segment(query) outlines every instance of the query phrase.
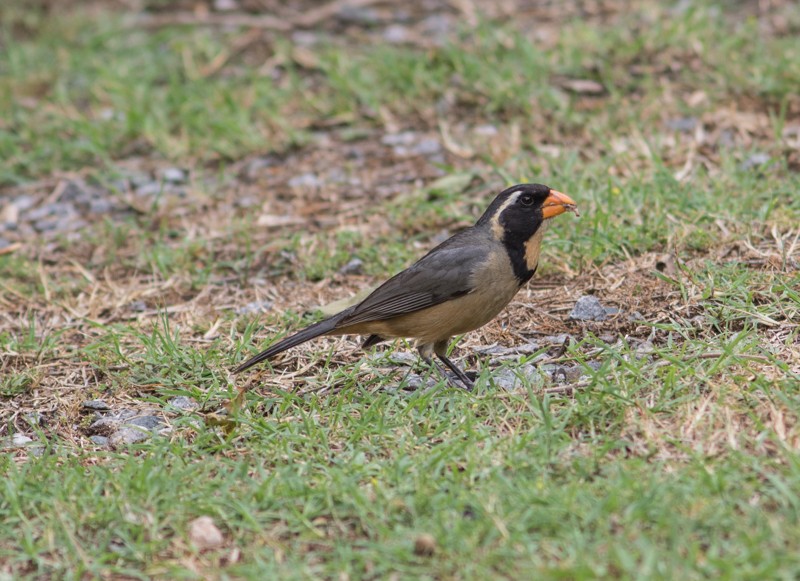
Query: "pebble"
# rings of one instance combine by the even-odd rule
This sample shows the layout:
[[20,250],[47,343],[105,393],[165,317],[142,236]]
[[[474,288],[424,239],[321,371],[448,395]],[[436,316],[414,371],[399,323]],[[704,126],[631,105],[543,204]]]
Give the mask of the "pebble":
[[88,210],[90,213],[99,214],[106,214],[111,212],[115,208],[114,203],[110,199],[106,198],[95,198],[90,200]]
[[748,157],[745,161],[740,164],[740,169],[744,170],[748,170],[760,167],[767,163],[772,159],[771,156],[765,153],[754,153]]
[[257,180],[264,170],[274,166],[276,161],[270,157],[257,157],[247,162],[241,170],[240,175],[247,180],[252,182]]
[[0,250],[6,248],[11,245],[11,242],[4,238],[0,237]]
[[376,364],[384,364],[388,367],[394,367],[399,365],[410,366],[417,364],[420,360],[417,354],[406,351],[396,351],[388,354],[384,351],[377,351],[366,356],[370,361]]
[[60,217],[54,216],[34,222],[33,227],[39,232],[63,232],[76,230],[84,227],[88,224],[83,220],[74,216],[68,216]]
[[164,169],[162,173],[162,179],[167,182],[172,183],[184,183],[186,180],[186,172],[179,168],[173,167]]
[[35,428],[40,427],[45,427],[47,424],[47,420],[44,415],[37,411],[32,411],[24,415],[24,418],[28,425]]
[[309,47],[318,44],[320,39],[318,33],[316,32],[301,30],[296,30],[291,35],[291,39],[293,43],[300,46]]
[[364,264],[362,260],[356,257],[354,257],[338,271],[345,275],[358,275],[363,274],[363,268]]
[[473,130],[474,134],[484,137],[491,137],[495,136],[499,134],[499,129],[494,125],[486,124],[476,126]]
[[526,364],[522,366],[513,367],[504,367],[493,370],[489,376],[490,382],[494,387],[508,391],[511,391],[518,388],[525,387],[526,379],[529,384],[537,384],[542,383],[543,378],[535,366],[531,364]]
[[132,186],[136,189],[140,188],[140,187],[153,182],[152,176],[149,173],[137,171],[129,171],[123,172],[123,176],[129,181]]
[[529,355],[534,353],[540,349],[540,345],[533,341],[516,346],[508,347],[504,347],[496,344],[484,347],[480,347],[476,349],[476,352],[483,355],[490,355],[500,357],[512,355]]
[[405,132],[385,134],[381,139],[381,143],[388,146],[409,145],[413,143],[417,138],[417,133],[412,131],[405,131]]
[[61,217],[65,216],[74,215],[77,213],[73,204],[69,202],[55,202],[51,203],[45,204],[37,208],[35,208],[26,213],[25,218],[28,220],[33,222],[38,221],[55,216]]
[[668,120],[666,123],[667,128],[673,131],[686,133],[694,130],[699,120],[695,117],[681,117]]
[[110,411],[111,407],[104,401],[100,399],[93,400],[87,400],[81,403],[81,407],[86,410],[103,411]]
[[424,19],[421,23],[421,28],[424,32],[424,35],[432,40],[438,45],[442,45],[447,42],[447,38],[453,27],[453,18],[448,15],[442,14],[434,14]]
[[322,180],[316,175],[312,173],[305,173],[294,177],[289,180],[288,185],[294,188],[312,188],[321,187],[323,184]]
[[416,132],[401,132],[403,133],[385,135],[382,139],[382,144],[391,146],[394,154],[399,157],[422,156],[436,154],[442,152],[442,147],[438,139],[431,137],[420,137]]
[[427,379],[419,374],[411,373],[404,377],[398,385],[394,386],[397,389],[401,389],[410,391],[414,391],[426,388],[431,388],[437,385],[439,378],[437,373],[435,377],[433,372],[427,376]]
[[385,29],[382,35],[385,41],[392,44],[399,44],[407,42],[410,36],[408,28],[402,25],[396,24],[392,24]]
[[213,5],[214,10],[218,12],[227,12],[234,11],[239,9],[238,3],[234,0],[214,0]]
[[212,518],[208,516],[202,516],[192,520],[189,524],[189,528],[188,532],[191,542],[200,550],[210,550],[218,548],[224,543],[224,538],[222,533],[215,524]]
[[68,181],[64,187],[58,199],[63,202],[87,202],[91,195],[90,193],[86,191],[84,184],[73,181]]
[[165,423],[160,417],[149,415],[144,416],[140,416],[127,420],[123,426],[135,426],[153,431],[161,427]]
[[604,321],[611,315],[618,313],[618,309],[604,307],[596,296],[592,295],[585,295],[578,299],[573,309],[569,314],[569,318],[573,320],[594,321]]
[[187,396],[176,396],[167,402],[167,405],[173,408],[184,411],[192,411],[200,407],[195,399]]
[[90,440],[96,445],[102,447],[107,447],[109,444],[109,438],[104,436],[96,435],[92,435],[94,436],[90,436]]
[[34,206],[36,202],[36,198],[30,195],[25,194],[18,196],[11,202],[19,211],[23,211]]
[[122,426],[108,437],[108,443],[113,449],[147,440],[151,435],[150,431],[140,427],[128,426]]
[[101,435],[108,436],[121,425],[137,415],[135,411],[127,409],[122,409],[96,420],[87,428],[87,432],[91,435]]
[[24,446],[34,441],[33,439],[24,435],[25,434],[15,433],[12,437],[11,442],[12,440],[12,445],[17,446]]
[[263,301],[257,301],[251,302],[247,304],[236,309],[236,314],[242,315],[260,313],[269,311],[273,305],[273,301],[265,300]]
[[367,25],[374,25],[380,21],[378,14],[375,10],[369,8],[365,8],[354,6],[343,5],[341,9],[336,14],[336,18],[340,21],[344,23]]
[[163,191],[163,187],[161,183],[153,181],[151,181],[136,187],[136,195],[144,197],[153,196],[159,195]]

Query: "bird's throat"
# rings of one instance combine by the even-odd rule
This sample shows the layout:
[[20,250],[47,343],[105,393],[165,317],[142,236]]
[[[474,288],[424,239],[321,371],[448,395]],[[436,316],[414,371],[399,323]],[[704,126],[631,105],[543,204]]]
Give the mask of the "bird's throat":
[[516,278],[521,286],[528,282],[535,272],[538,266],[541,248],[544,232],[546,228],[546,223],[544,223],[526,240],[513,240],[505,239],[504,244]]

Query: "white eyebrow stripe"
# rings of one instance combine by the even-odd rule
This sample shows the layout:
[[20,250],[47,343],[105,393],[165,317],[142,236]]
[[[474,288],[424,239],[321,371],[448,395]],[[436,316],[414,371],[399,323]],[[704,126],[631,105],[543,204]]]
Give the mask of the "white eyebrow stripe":
[[491,218],[491,226],[494,236],[499,240],[503,239],[504,230],[502,225],[500,222],[500,216],[509,206],[515,203],[523,192],[522,190],[518,190],[511,193]]

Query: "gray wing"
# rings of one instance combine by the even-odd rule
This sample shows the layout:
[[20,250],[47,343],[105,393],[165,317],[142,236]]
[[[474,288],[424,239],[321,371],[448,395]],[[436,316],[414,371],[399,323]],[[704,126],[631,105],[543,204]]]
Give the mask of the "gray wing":
[[387,281],[352,309],[350,313],[341,320],[337,326],[349,325],[371,321],[387,319],[427,308],[473,291],[471,273],[488,257],[488,248],[480,236],[476,236],[474,231],[468,230],[458,234],[444,242],[407,269],[399,273]]

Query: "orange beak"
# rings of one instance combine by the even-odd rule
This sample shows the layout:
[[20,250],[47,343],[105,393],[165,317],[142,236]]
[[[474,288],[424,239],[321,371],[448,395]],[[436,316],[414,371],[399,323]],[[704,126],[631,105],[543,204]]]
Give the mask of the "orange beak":
[[549,219],[568,211],[572,212],[579,216],[576,203],[571,198],[565,194],[551,189],[549,195],[545,200],[543,206],[543,215],[544,219]]

